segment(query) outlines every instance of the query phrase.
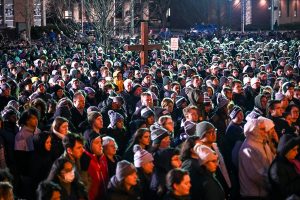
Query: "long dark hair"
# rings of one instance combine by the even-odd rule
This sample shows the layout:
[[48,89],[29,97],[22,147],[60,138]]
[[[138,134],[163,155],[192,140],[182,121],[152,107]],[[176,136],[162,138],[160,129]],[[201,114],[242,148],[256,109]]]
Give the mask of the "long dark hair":
[[186,160],[190,158],[191,158],[191,149],[195,146],[195,142],[201,138],[197,136],[190,136],[183,144],[180,152],[180,156],[182,161]]
[[[126,152],[133,149],[133,147],[135,144],[139,144],[140,141],[143,136],[146,132],[150,132],[151,131],[147,128],[139,128],[135,133],[131,139],[127,148],[125,152]],[[148,149],[150,145],[145,148]]]

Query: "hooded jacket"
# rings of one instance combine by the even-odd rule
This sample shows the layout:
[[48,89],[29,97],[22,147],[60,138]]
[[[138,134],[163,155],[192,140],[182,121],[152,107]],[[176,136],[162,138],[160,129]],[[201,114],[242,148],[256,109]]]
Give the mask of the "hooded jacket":
[[300,174],[296,171],[295,167],[285,156],[290,150],[300,143],[300,137],[296,137],[292,135],[286,134],[281,137],[277,150],[278,154],[272,163],[269,169],[269,174],[268,172],[270,182],[272,187],[272,199],[277,200],[285,199],[294,194],[300,196]]
[[247,115],[246,120],[248,121],[250,119],[256,119],[260,116],[265,116],[266,114],[266,110],[262,108],[261,102],[261,98],[265,96],[263,95],[259,94],[261,95],[257,95],[254,99],[254,107],[252,111]]

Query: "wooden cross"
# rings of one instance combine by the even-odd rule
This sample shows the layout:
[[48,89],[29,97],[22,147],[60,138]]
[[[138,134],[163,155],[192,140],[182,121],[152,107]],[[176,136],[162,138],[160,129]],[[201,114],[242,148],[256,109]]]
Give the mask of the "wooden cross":
[[163,48],[161,44],[157,44],[149,45],[148,42],[148,33],[149,35],[148,27],[148,23],[146,22],[141,22],[141,44],[135,45],[125,45],[124,48],[127,51],[140,51],[141,65],[147,65],[148,63],[148,51],[150,50],[159,49]]

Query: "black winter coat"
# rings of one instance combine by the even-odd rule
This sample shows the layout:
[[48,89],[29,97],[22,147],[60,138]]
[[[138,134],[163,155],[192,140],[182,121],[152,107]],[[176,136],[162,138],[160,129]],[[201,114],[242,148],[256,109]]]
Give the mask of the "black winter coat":
[[269,178],[272,188],[272,199],[275,200],[281,200],[285,199],[293,194],[300,196],[300,174],[297,173],[293,164],[289,162],[286,158],[281,156],[277,156],[272,163],[269,169]]

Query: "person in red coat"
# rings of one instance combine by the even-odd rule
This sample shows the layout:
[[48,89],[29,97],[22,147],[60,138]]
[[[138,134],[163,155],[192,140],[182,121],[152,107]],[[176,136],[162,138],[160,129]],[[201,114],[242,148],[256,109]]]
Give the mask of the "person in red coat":
[[93,133],[91,133],[86,143],[84,153],[81,159],[81,164],[82,170],[86,171],[87,172],[88,180],[86,187],[87,187],[88,191],[89,200],[104,199],[106,199],[107,192],[107,187],[109,180],[108,168],[107,159],[103,153],[102,140],[102,139],[99,134]]

